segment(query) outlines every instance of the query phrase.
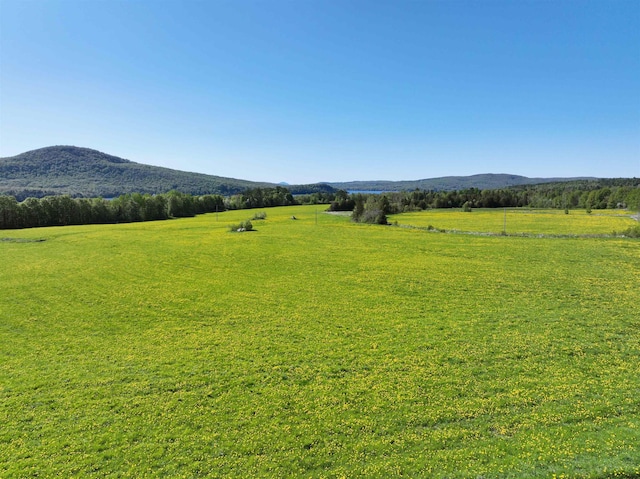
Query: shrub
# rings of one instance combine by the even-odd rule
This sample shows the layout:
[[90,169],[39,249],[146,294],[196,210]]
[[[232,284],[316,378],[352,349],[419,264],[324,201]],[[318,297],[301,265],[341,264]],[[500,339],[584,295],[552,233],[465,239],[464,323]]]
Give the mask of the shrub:
[[622,236],[633,238],[640,238],[640,226],[635,226],[627,229],[619,233],[614,232],[614,236],[617,236],[618,234]]
[[233,224],[229,226],[231,232],[240,232],[251,231],[253,230],[253,226],[250,220],[246,220],[246,221],[241,222],[238,224]]
[[376,224],[385,225],[387,224],[387,219],[385,215],[382,210],[378,209],[370,209],[364,211],[363,215],[360,217],[359,222],[364,223]]
[[265,212],[257,212],[259,213],[255,213],[253,217],[250,219],[255,220],[265,220],[267,216],[267,213]]
[[370,195],[366,198],[362,195],[355,195],[355,205],[351,217],[353,222],[368,223],[384,225],[388,224],[386,215],[390,213],[390,205],[389,200],[386,195]]

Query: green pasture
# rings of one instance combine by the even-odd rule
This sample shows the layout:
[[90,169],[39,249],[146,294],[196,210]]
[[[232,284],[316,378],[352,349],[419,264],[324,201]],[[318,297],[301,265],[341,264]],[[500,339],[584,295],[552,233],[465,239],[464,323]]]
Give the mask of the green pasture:
[[[268,218],[252,222],[256,232],[230,233],[227,225],[249,219],[256,211],[237,211],[159,222],[0,231],[0,478],[49,477],[282,477],[575,478],[636,477],[640,476],[640,240],[616,237],[489,236],[436,233],[420,229],[355,224],[313,206],[265,209]],[[634,226],[632,219],[571,213],[508,213],[507,232],[580,234],[605,233]],[[502,210],[399,215],[391,219],[403,224],[472,231],[502,232]]]
[[503,233],[506,228],[506,234],[579,235],[609,235],[623,231],[639,224],[632,218],[633,212],[622,210],[593,210],[590,214],[583,210],[570,210],[566,215],[564,210],[540,210],[525,208],[510,208],[506,209],[474,209],[470,212],[448,209],[437,209],[389,216],[389,221],[404,225],[409,225],[425,228],[431,226],[436,229],[442,230],[466,232]]

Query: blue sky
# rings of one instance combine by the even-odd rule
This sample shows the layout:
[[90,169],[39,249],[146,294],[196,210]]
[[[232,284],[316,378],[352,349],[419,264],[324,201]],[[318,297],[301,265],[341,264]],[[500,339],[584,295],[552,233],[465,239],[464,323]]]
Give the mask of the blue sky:
[[297,183],[358,180],[403,180],[484,173],[509,173],[535,177],[597,176],[602,177],[640,177],[640,4],[637,0],[435,1],[262,0],[252,1],[0,0],[0,156],[9,156],[49,145],[72,145],[88,147],[142,163],[249,180]]

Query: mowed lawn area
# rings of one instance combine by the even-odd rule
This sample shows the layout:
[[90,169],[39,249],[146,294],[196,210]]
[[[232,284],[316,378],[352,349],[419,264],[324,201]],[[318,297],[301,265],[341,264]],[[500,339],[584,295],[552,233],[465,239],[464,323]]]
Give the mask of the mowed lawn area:
[[[437,233],[420,229],[358,224],[314,206],[235,211],[161,222],[46,228],[0,232],[0,478],[47,477],[293,477],[574,478],[639,477],[640,468],[640,239],[612,237],[489,236]],[[535,215],[536,226],[521,231],[549,234],[601,234],[634,226],[633,219],[595,215],[559,212]],[[413,213],[389,218],[402,225],[501,233],[504,211]],[[231,233],[227,225],[251,218],[258,211],[266,211],[267,219],[254,221],[255,232]],[[515,213],[507,213],[507,232],[518,232]],[[476,222],[468,227],[455,227],[462,221]]]

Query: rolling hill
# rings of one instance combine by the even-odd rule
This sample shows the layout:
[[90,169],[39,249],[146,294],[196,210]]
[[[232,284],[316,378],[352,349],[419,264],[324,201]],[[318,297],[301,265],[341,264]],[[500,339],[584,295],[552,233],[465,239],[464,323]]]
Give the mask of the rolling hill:
[[30,151],[15,156],[0,159],[0,193],[13,195],[20,199],[28,196],[39,197],[49,195],[68,194],[72,196],[91,197],[113,197],[132,192],[157,194],[175,190],[191,194],[214,194],[229,195],[238,193],[248,188],[276,186],[269,183],[261,183],[176,170],[137,163],[91,149],[72,146],[53,146]]
[[[233,195],[250,188],[271,188],[279,186],[273,183],[259,182],[182,171],[137,163],[95,150],[73,146],[53,146],[34,150],[11,157],[0,158],[0,194],[11,195],[20,200],[30,197],[67,194],[74,197],[113,197],[133,192],[157,194],[175,190],[194,195],[210,194]],[[592,179],[588,178],[534,178],[505,174],[482,174],[470,176],[455,176],[409,181],[364,181],[319,183],[311,185],[286,185],[293,194],[301,194],[338,189],[362,191],[396,191],[420,189],[444,191],[459,190],[468,188],[491,189],[564,181]]]
[[587,177],[561,178],[530,178],[522,176],[507,174],[478,174],[469,176],[451,176],[417,180],[403,181],[358,181],[335,183],[328,183],[335,188],[350,191],[409,191],[417,189],[422,190],[448,191],[472,188],[485,189],[496,189],[516,186],[558,182],[565,182],[579,180],[593,180],[597,178]]

